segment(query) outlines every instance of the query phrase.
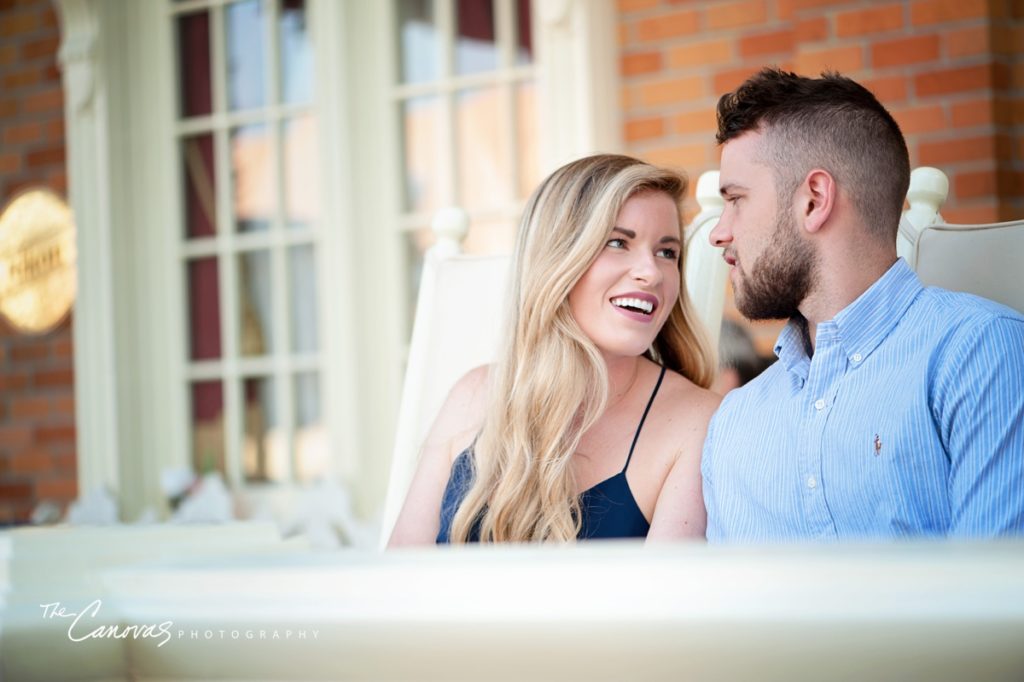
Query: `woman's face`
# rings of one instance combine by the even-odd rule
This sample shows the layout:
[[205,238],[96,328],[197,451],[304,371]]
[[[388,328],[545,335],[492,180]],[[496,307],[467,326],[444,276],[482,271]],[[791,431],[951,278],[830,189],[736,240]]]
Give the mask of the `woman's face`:
[[570,310],[580,327],[607,357],[639,356],[649,348],[677,302],[680,287],[679,260],[682,251],[678,210],[672,198],[663,192],[646,191],[634,195],[625,202],[600,253],[571,291],[569,297]]

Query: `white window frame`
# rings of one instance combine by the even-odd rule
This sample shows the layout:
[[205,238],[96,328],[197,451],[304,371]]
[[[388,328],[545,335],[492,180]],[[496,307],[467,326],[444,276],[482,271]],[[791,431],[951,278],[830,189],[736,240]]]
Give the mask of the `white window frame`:
[[[425,95],[436,99],[438,157],[437,211],[457,204],[468,211],[470,220],[516,224],[524,202],[518,186],[520,154],[510,149],[509,195],[494,205],[473,210],[458,201],[459,177],[455,101],[457,94],[477,87],[498,89],[512,130],[505,132],[514,144],[518,141],[516,87],[527,82],[536,87],[539,177],[543,177],[562,164],[589,153],[622,150],[617,50],[608,49],[617,43],[615,6],[610,0],[532,0],[533,57],[528,65],[515,64],[514,49],[515,0],[495,0],[497,66],[482,73],[454,74],[457,0],[433,0],[438,74],[426,83],[400,83],[397,63],[388,75],[392,104],[397,111],[402,103]],[[430,227],[434,216],[403,209],[399,213],[398,224],[405,236]],[[391,55],[401,55],[397,28],[396,0],[385,0]],[[401,173],[394,178],[404,194],[404,179]],[[415,289],[407,283],[406,292]],[[403,152],[399,144],[400,164]]]
[[[513,146],[517,143],[515,89],[519,84],[534,84],[536,79],[535,59],[526,65],[516,64],[513,45],[514,0],[494,0],[496,19],[495,49],[498,54],[498,65],[482,73],[464,74],[447,73],[449,64],[454,68],[456,46],[452,40],[457,30],[456,24],[457,0],[434,0],[437,47],[438,75],[427,83],[401,83],[396,69],[389,78],[393,107],[423,97],[437,98],[439,126],[436,132],[440,158],[437,194],[438,209],[456,204],[460,172],[457,168],[457,95],[462,92],[471,92],[478,89],[497,89],[505,111],[505,122],[511,125],[511,130],[505,130],[506,138]],[[521,202],[516,199],[520,157],[510,149],[509,188],[511,194],[498,203],[477,212],[487,219],[512,219],[517,215]],[[428,228],[434,216],[403,210],[402,228],[407,231]],[[396,0],[387,0],[390,39],[396,40],[397,18],[394,14]],[[395,55],[399,55],[402,47],[396,43],[393,47]]]
[[[191,463],[191,437],[186,377],[184,275],[176,254],[180,231],[175,136],[174,48],[166,5],[153,1],[114,3],[103,0],[56,0],[61,26],[69,198],[78,226],[78,294],[74,317],[77,448],[80,495],[103,487],[117,496],[122,519],[133,520],[147,507],[166,512],[159,482],[161,470]],[[308,0],[317,74],[316,91],[321,148],[322,239],[318,253],[323,412],[336,477],[350,487],[357,510],[368,516],[379,511],[384,499],[401,381],[400,362],[407,330],[402,250],[400,156],[396,117],[390,96],[396,53],[386,36],[393,35],[385,2]],[[534,39],[538,89],[542,173],[586,152],[621,150],[615,0],[534,0]]]
[[[174,166],[181,169],[180,143],[193,134],[210,134],[215,148],[216,203],[218,231],[210,237],[187,239],[182,234],[183,217],[177,202],[175,215],[179,228],[173,231],[180,273],[197,258],[213,258],[217,261],[221,339],[221,355],[217,359],[186,361],[187,393],[195,381],[223,382],[224,474],[235,490],[256,489],[263,485],[276,486],[275,482],[245,482],[243,447],[245,420],[242,386],[248,378],[272,379],[277,431],[283,436],[284,448],[292,454],[287,459],[286,483],[294,482],[295,397],[292,384],[298,372],[315,372],[323,384],[322,362],[323,330],[318,318],[317,351],[283,353],[280,348],[289,345],[290,325],[286,309],[292,302],[285,295],[290,284],[288,254],[292,246],[312,246],[317,262],[321,244],[322,221],[298,232],[285,228],[280,218],[286,211],[283,179],[278,174],[283,166],[282,126],[284,122],[306,114],[316,115],[309,103],[291,104],[280,103],[280,89],[276,3],[264,3],[270,9],[265,35],[267,82],[266,103],[254,111],[229,111],[227,85],[223,77],[226,57],[224,0],[214,0],[210,5],[212,90],[213,111],[208,115],[177,121]],[[278,209],[269,231],[240,234],[234,229],[237,221],[232,202],[231,134],[241,126],[266,125]],[[243,356],[240,351],[240,285],[237,259],[246,253],[267,252],[272,276],[270,329],[276,349],[272,354],[258,357]],[[171,5],[170,22],[187,13],[192,4]],[[180,326],[188,330],[187,310]],[[176,196],[184,196],[184,187],[179,186]],[[317,281],[318,295],[323,285]]]

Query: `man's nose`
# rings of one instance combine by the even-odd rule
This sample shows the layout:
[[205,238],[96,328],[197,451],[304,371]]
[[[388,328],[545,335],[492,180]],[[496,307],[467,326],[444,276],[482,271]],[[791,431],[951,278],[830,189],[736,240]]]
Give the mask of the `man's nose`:
[[709,234],[709,240],[712,245],[716,247],[726,247],[732,240],[732,235],[731,228],[721,216],[718,222]]

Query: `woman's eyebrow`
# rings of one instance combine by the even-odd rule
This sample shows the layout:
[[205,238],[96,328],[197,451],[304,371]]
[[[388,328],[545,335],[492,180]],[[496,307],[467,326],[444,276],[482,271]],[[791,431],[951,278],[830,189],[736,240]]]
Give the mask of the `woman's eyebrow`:
[[[612,231],[621,233],[631,239],[636,239],[636,232],[629,229],[615,226]],[[665,243],[669,242],[681,244],[681,240],[679,238],[672,236],[664,236],[659,241],[659,243]]]

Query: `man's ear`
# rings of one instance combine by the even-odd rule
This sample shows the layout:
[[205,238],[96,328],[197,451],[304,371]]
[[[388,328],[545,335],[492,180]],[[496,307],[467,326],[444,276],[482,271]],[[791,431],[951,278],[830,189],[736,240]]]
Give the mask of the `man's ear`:
[[829,172],[822,169],[813,169],[808,174],[796,192],[798,216],[804,230],[809,233],[817,233],[827,221],[837,201],[837,188],[834,179]]

